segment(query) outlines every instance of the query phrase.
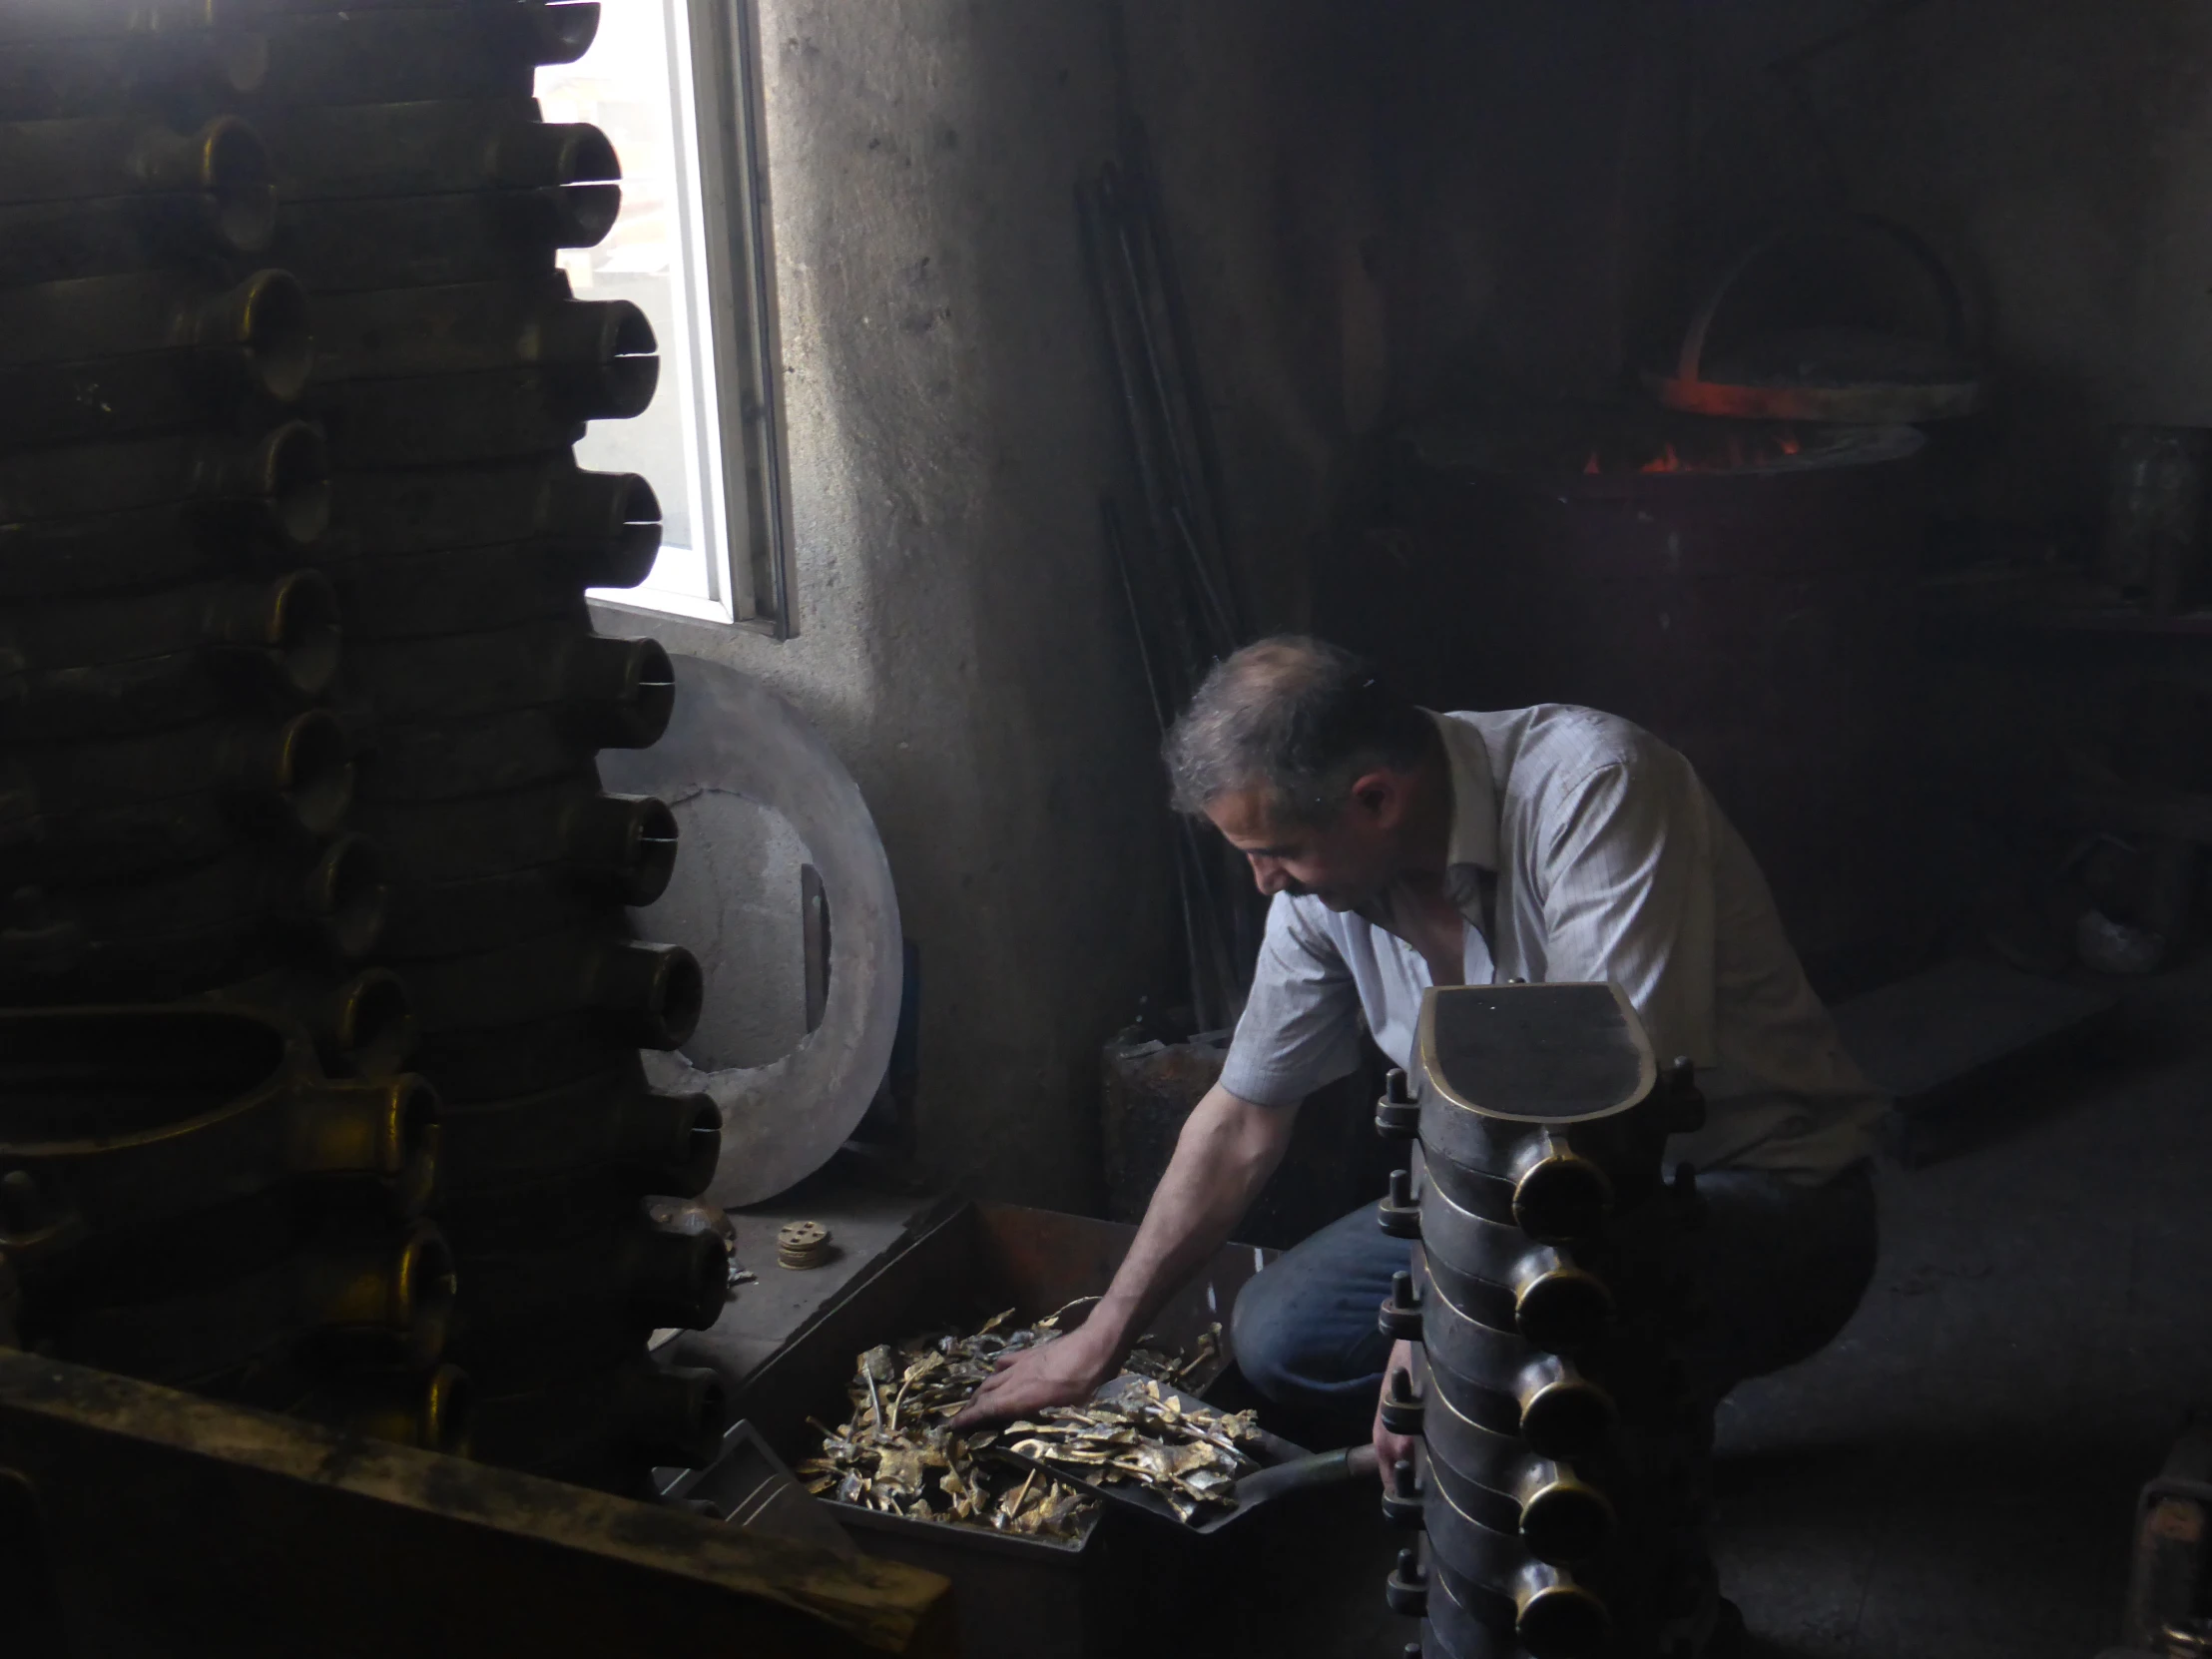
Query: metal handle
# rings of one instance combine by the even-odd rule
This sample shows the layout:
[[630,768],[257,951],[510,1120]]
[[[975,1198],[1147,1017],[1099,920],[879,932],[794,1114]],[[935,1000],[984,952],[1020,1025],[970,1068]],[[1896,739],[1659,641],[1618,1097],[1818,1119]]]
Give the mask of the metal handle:
[[1387,1197],[1378,1206],[1378,1222],[1381,1230],[1391,1237],[1415,1239],[1421,1237],[1418,1203],[1411,1197],[1409,1175],[1407,1171],[1394,1171],[1390,1173]]
[[1393,1276],[1391,1297],[1379,1308],[1378,1327],[1382,1334],[1392,1341],[1418,1342],[1421,1338],[1421,1309],[1413,1294],[1410,1273],[1400,1271]]
[[1379,1464],[1373,1444],[1363,1444],[1317,1453],[1262,1469],[1237,1481],[1233,1494],[1240,1505],[1252,1505],[1290,1492],[1347,1483],[1373,1474]]
[[1417,1136],[1419,1127],[1419,1109],[1409,1092],[1407,1075],[1402,1069],[1392,1068],[1386,1075],[1384,1095],[1377,1106],[1375,1121],[1378,1133],[1387,1139],[1411,1139]]
[[1417,1436],[1423,1432],[1424,1404],[1413,1392],[1409,1374],[1402,1368],[1390,1373],[1380,1406],[1381,1421],[1386,1431],[1394,1434]]
[[1424,1527],[1424,1510],[1423,1497],[1415,1480],[1413,1463],[1407,1459],[1399,1459],[1393,1464],[1391,1479],[1382,1498],[1382,1511],[1386,1524],[1398,1529],[1418,1530]]
[[1412,1549],[1400,1549],[1396,1564],[1385,1585],[1385,1600],[1393,1613],[1406,1617],[1425,1617],[1427,1589],[1425,1576]]

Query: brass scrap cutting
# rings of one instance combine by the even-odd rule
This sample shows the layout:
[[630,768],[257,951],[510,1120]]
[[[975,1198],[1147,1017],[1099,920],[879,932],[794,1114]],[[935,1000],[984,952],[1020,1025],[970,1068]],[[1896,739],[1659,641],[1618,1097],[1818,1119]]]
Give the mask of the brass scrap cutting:
[[[1079,1302],[1025,1327],[1008,1328],[1012,1309],[987,1320],[973,1335],[931,1335],[879,1346],[859,1356],[848,1392],[850,1414],[836,1429],[809,1419],[824,1435],[822,1455],[800,1463],[796,1471],[814,1494],[910,1518],[976,1526],[1059,1542],[1077,1542],[1101,1505],[1098,1499],[1045,1471],[982,1455],[998,1442],[998,1431],[952,1436],[945,1424],[962,1409],[1001,1356],[1025,1350],[1058,1333],[1060,1322]],[[1153,1483],[1180,1511],[1213,1501],[1227,1502],[1237,1472],[1250,1463],[1235,1449],[1239,1436],[1251,1432],[1250,1418],[1187,1409],[1158,1386],[1185,1379],[1220,1353],[1218,1325],[1184,1358],[1140,1348],[1128,1364],[1154,1391],[1131,1406],[1056,1409],[1039,1422],[1018,1422],[1005,1432],[1030,1435],[1015,1449],[1042,1462],[1103,1465],[1109,1477]]]

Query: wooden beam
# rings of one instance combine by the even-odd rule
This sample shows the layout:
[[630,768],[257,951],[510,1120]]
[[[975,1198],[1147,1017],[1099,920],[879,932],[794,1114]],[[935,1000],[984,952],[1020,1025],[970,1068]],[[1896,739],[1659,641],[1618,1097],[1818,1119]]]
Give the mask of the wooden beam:
[[661,1507],[305,1424],[18,1352],[0,1350],[0,1478],[19,1477],[20,1510],[38,1515],[46,1568],[75,1655],[217,1652],[230,1656],[456,1659],[527,1653],[534,1659],[591,1659],[663,1652],[686,1659],[955,1654],[949,1584],[939,1576],[885,1561],[851,1560]]

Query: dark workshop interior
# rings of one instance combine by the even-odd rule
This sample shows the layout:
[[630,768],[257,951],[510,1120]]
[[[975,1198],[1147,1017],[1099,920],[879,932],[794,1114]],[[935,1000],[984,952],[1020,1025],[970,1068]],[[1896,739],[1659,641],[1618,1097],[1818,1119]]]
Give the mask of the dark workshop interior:
[[970,1659],[2207,1659],[2212,1625],[2212,10],[2165,0],[0,0],[0,1655],[963,1655]]

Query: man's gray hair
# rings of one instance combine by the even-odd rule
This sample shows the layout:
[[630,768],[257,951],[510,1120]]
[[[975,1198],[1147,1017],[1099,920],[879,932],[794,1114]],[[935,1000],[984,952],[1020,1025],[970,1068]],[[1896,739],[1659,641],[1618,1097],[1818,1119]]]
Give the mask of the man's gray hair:
[[1301,636],[1278,636],[1248,646],[1214,666],[1167,737],[1164,748],[1175,810],[1194,816],[1225,795],[1258,788],[1267,792],[1272,813],[1293,823],[1328,823],[1343,809],[1358,778],[1379,766],[1404,771],[1414,768],[1437,742],[1431,722],[1418,708],[1386,689],[1369,663],[1335,645]]

